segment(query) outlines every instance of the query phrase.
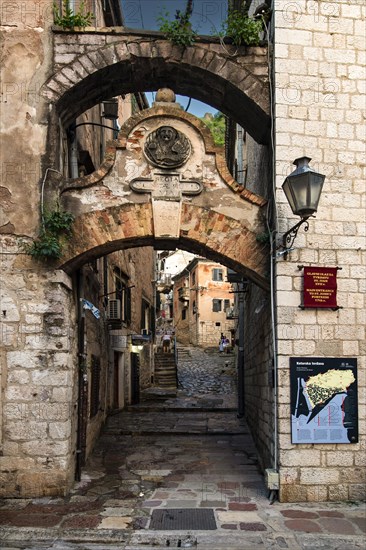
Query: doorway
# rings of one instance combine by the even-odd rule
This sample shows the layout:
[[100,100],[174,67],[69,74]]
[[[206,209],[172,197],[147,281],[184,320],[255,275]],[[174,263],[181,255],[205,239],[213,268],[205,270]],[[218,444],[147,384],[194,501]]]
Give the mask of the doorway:
[[125,404],[124,386],[125,370],[124,357],[124,353],[116,351],[114,351],[113,360],[113,383],[112,406],[113,409],[123,409]]

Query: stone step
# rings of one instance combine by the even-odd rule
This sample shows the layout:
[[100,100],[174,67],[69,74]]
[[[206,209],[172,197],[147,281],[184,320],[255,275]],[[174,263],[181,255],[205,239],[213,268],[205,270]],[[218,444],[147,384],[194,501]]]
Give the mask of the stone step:
[[163,363],[155,363],[155,370],[158,369],[163,369],[167,368],[168,369],[176,369],[176,367],[174,363],[169,363],[165,362]]
[[154,385],[159,388],[177,390],[177,369],[175,361],[175,356],[171,353],[168,354],[160,352],[155,354],[154,358],[155,360],[155,364],[154,368],[155,372],[154,377]]
[[168,368],[164,367],[166,368],[155,369],[155,373],[163,376],[166,375],[175,375],[176,371],[174,367],[172,368]]

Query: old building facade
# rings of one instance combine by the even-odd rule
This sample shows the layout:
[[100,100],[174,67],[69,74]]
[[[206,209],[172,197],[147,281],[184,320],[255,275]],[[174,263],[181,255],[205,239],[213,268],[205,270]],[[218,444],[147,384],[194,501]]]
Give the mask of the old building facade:
[[[189,49],[176,48],[160,36],[102,28],[76,32],[52,28],[52,1],[13,4],[1,1],[1,21],[3,37],[1,183],[0,233],[1,241],[1,494],[17,497],[67,493],[74,479],[78,414],[77,407],[79,355],[77,271],[102,256],[137,246],[174,244],[232,268],[251,281],[244,300],[245,322],[245,411],[260,453],[262,466],[278,472],[281,501],[357,500],[365,496],[365,291],[364,157],[365,7],[363,1],[297,2],[274,1],[268,45],[235,51],[228,44],[224,51],[219,42],[199,41]],[[127,123],[117,139],[106,148],[104,163],[96,171],[71,182],[63,171],[63,145],[70,123],[103,100],[138,90],[156,89],[164,85],[212,104],[244,127],[252,139],[251,172],[246,188],[239,188],[229,173],[223,158],[195,118],[161,103]],[[358,407],[358,436],[352,441],[294,441],[291,419],[293,358],[318,363],[333,359],[350,367],[359,387],[355,398],[353,380],[335,387],[347,398],[350,384]],[[281,188],[295,158],[311,156],[311,165],[326,178],[317,218],[309,220],[309,231],[300,230],[291,253],[283,255],[282,236],[295,222]],[[182,180],[199,185],[175,187],[175,194],[151,196],[151,181],[138,190],[141,181],[151,180],[155,167],[144,151],[147,137],[161,126],[170,126],[185,136],[194,147],[185,167],[174,167]],[[39,233],[41,203],[50,204],[60,197],[63,206],[75,214],[74,235],[60,262],[39,263],[24,252],[22,242],[29,242]],[[297,266],[337,268],[337,303],[341,308],[301,308],[303,273]],[[91,364],[100,335],[94,335],[89,350]],[[127,269],[118,273],[122,281],[134,278]],[[145,328],[150,299],[145,295]],[[201,191],[198,195],[183,194],[182,189]],[[95,323],[85,309],[86,323]],[[338,417],[346,407],[338,404]]]
[[182,272],[173,277],[173,315],[175,331],[178,342],[188,345],[193,345],[205,347],[219,347],[222,333],[229,341],[231,345],[235,331],[234,314],[234,302],[232,285],[227,280],[227,268],[220,264],[201,258],[194,258]]

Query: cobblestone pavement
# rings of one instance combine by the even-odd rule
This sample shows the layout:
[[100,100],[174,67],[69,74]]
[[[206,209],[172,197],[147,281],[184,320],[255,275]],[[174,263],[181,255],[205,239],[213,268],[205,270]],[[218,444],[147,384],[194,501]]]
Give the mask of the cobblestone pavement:
[[[161,392],[147,392],[148,401],[110,417],[96,447],[83,472],[82,479],[66,498],[55,498],[4,500],[0,502],[0,548],[70,550],[76,548],[88,550],[147,550],[167,548],[196,548],[203,550],[301,550],[364,550],[366,545],[366,509],[364,504],[354,503],[270,504],[258,464],[256,450],[245,422],[235,416],[235,373],[233,357],[191,350],[191,355],[181,354],[179,374],[180,388],[176,396]],[[153,518],[158,514],[171,519],[176,509],[179,517],[187,516],[191,523],[196,514],[205,510],[213,517],[215,529],[201,529],[192,523],[177,529],[154,530]],[[204,376],[202,368],[207,366],[211,371]]]

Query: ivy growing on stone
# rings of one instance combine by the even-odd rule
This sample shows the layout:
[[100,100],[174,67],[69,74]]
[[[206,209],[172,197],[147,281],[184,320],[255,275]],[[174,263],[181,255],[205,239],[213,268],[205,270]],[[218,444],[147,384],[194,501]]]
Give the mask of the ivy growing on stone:
[[78,11],[75,14],[70,4],[70,0],[63,0],[63,6],[61,12],[56,4],[53,5],[54,19],[54,23],[59,26],[65,29],[73,29],[76,27],[84,28],[91,25],[93,17],[93,13],[86,10],[83,0],[80,4]]
[[43,216],[42,224],[37,238],[31,243],[24,243],[23,247],[26,253],[37,259],[46,259],[54,260],[60,258],[66,241],[72,236],[72,225],[75,217],[70,212],[64,211],[57,205],[55,209],[51,211],[46,211]]

